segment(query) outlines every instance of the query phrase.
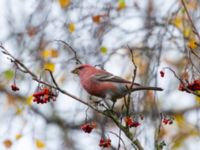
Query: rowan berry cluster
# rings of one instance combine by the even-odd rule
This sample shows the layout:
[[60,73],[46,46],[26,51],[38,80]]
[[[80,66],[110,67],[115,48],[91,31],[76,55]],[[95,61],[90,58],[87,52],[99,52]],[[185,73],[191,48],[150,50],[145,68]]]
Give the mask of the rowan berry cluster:
[[127,118],[126,116],[124,120],[126,124],[126,125],[131,128],[132,127],[137,127],[141,125],[138,121],[134,121],[131,117],[127,116]]
[[43,104],[47,103],[51,101],[56,101],[56,99],[58,95],[58,93],[47,87],[46,87],[41,88],[40,86],[39,90],[34,93],[33,96],[34,97],[33,102],[36,102],[38,104]]
[[96,128],[96,123],[94,122],[90,122],[92,123],[88,123],[81,125],[81,129],[86,133],[91,133],[94,128]]
[[193,91],[200,90],[200,80],[194,80],[193,82],[189,83],[188,82],[185,86],[182,82],[179,86],[179,90],[181,91],[185,91],[189,93],[191,92],[189,90]]
[[163,124],[168,125],[174,124],[173,123],[174,118],[170,116],[164,116],[164,118],[162,120]]
[[105,148],[109,148],[111,146],[111,142],[110,138],[107,139],[101,138],[99,144],[99,146]]

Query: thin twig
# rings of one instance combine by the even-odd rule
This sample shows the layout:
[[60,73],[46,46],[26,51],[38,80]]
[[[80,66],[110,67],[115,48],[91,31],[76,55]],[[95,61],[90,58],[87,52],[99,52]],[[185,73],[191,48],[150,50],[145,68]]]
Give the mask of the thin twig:
[[186,91],[200,97],[200,94],[196,93],[188,88],[187,87],[186,83],[178,76],[174,70],[168,67],[164,67],[163,70],[166,69],[170,70],[174,75],[181,83],[182,84],[183,84]]
[[[114,132],[110,131],[108,132],[114,135],[119,138],[119,140],[123,143],[124,147],[125,150],[127,150],[126,145],[125,147],[125,142],[123,140],[121,136]],[[117,150],[119,150],[119,145],[118,148]]]
[[64,45],[65,46],[71,50],[74,54],[74,59],[75,59],[77,64],[82,64],[82,63],[78,58],[78,56],[76,50],[71,46],[69,44],[62,40],[54,40],[54,41],[63,43]]
[[181,2],[185,10],[189,20],[195,32],[199,39],[200,41],[200,36],[196,27],[190,15],[186,5],[184,1],[185,0],[181,0]]

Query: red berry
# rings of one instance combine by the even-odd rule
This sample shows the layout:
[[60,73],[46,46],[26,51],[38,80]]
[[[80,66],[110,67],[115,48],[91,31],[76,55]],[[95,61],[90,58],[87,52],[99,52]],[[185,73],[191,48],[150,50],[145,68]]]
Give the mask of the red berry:
[[40,91],[36,92],[32,95],[35,97],[39,97],[44,95],[44,92],[43,91]]
[[160,71],[160,76],[163,77],[164,77],[165,74],[164,71]]

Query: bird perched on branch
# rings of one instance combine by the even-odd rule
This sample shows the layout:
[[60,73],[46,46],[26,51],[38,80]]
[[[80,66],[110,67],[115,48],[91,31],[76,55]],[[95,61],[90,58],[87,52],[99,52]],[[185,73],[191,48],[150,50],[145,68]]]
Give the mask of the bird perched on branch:
[[82,64],[78,66],[71,72],[78,75],[80,79],[81,83],[81,84],[86,91],[90,94],[94,96],[100,97],[100,98],[112,100],[114,102],[118,99],[123,97],[127,95],[129,93],[134,91],[143,90],[150,90],[161,91],[164,89],[157,87],[149,87],[143,86],[137,83],[133,83],[117,76],[115,76],[112,74],[104,70],[100,69],[88,64]]

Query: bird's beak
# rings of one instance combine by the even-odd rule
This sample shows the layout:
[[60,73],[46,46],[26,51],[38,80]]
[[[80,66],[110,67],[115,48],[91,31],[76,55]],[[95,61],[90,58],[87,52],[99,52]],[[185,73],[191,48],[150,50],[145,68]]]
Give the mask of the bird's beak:
[[71,73],[76,74],[78,74],[78,69],[76,67],[75,69],[71,71]]

